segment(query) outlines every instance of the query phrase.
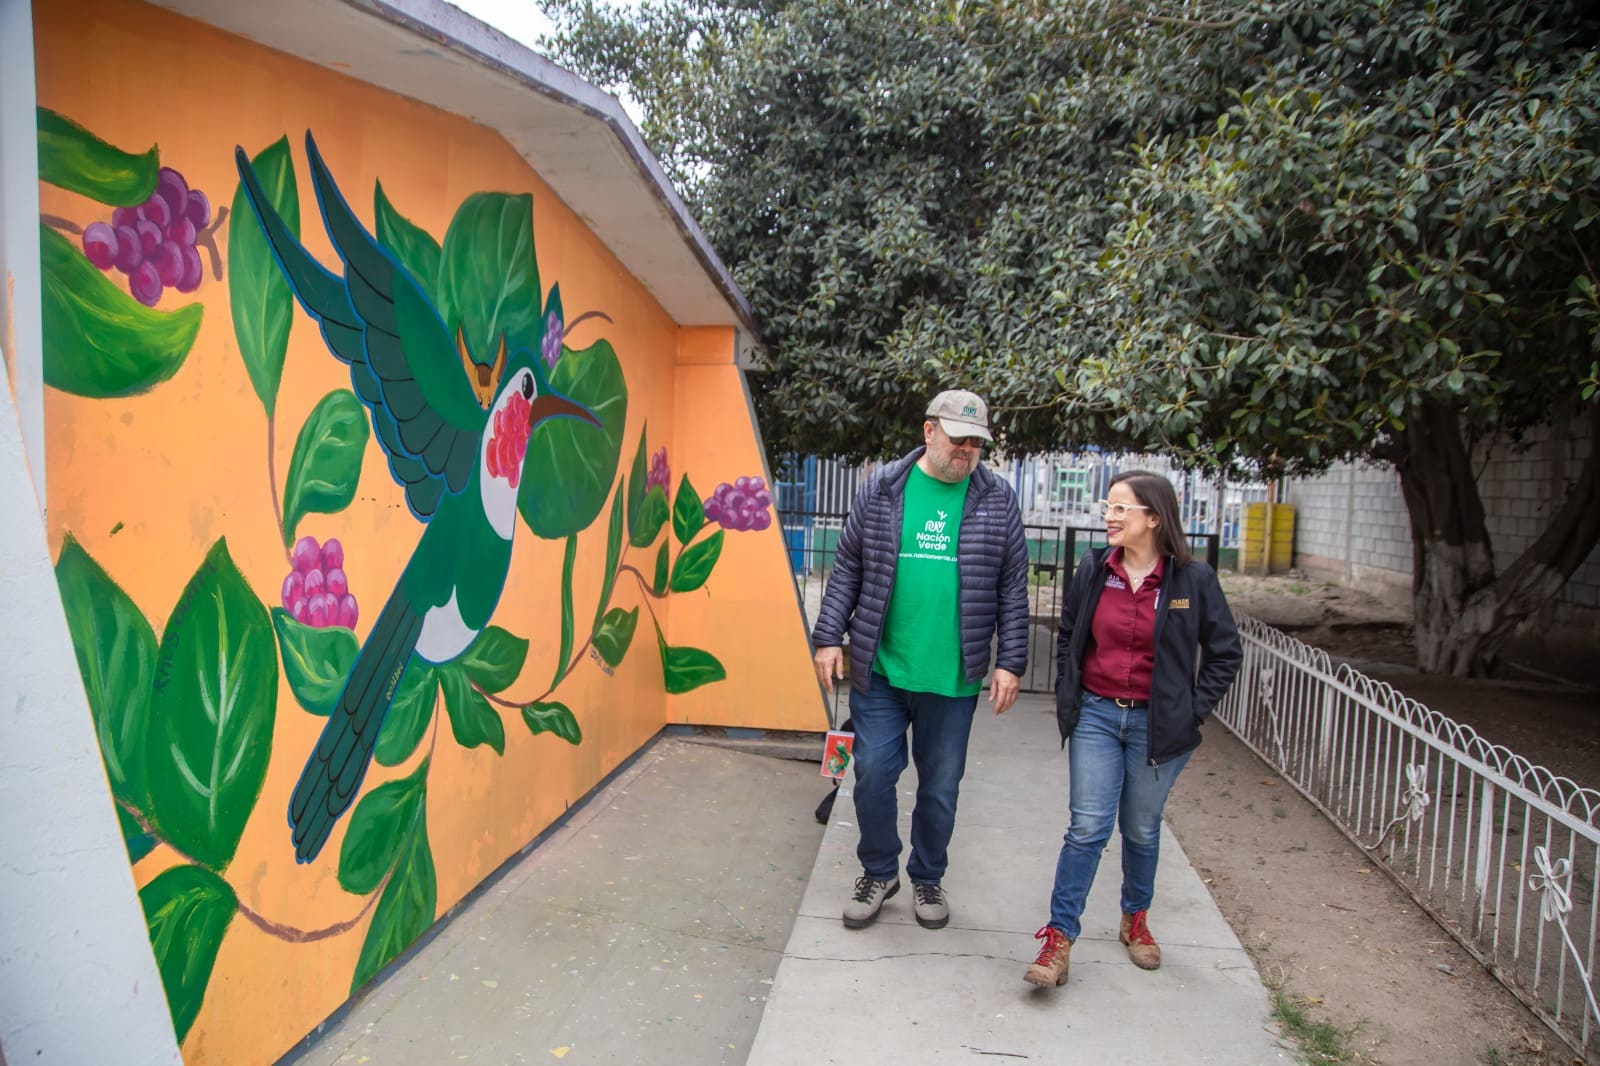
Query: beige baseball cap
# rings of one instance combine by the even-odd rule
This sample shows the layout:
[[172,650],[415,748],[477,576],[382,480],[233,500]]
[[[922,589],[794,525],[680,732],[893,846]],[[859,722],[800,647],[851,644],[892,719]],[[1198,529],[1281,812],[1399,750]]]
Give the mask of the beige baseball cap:
[[941,392],[931,400],[926,413],[928,418],[936,421],[948,436],[955,438],[978,437],[990,441],[994,440],[988,426],[987,405],[977,394],[966,390],[953,389]]

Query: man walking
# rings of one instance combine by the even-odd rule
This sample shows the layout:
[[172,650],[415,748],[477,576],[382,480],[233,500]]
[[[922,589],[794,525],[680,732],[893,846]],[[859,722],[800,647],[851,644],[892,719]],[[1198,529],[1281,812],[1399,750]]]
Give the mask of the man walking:
[[813,633],[816,671],[828,693],[843,674],[842,643],[849,634],[851,675],[850,714],[854,725],[855,805],[861,835],[857,853],[863,868],[842,918],[849,929],[869,926],[900,887],[896,787],[907,762],[907,730],[918,777],[907,872],[913,884],[915,918],[924,928],[941,929],[949,920],[948,902],[942,886],[971,725],[996,632],[998,643],[990,700],[996,714],[1003,714],[1016,699],[1028,645],[1027,554],[1018,502],[1008,483],[978,463],[983,441],[992,441],[985,402],[971,391],[946,390],[931,400],[923,426],[924,445],[879,471],[855,494]]

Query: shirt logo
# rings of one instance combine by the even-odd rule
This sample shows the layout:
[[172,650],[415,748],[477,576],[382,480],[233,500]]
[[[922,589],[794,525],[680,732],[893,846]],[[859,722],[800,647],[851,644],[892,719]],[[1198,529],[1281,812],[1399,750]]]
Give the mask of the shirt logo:
[[1126,589],[1128,586],[1121,578],[1114,574],[1107,577],[1104,587],[1116,589]]
[[946,531],[948,512],[936,509],[937,518],[929,518],[924,521],[923,528],[915,533],[916,549],[919,557],[935,557],[946,556],[950,553],[952,538]]
[[1190,608],[1190,600],[1187,598],[1178,598],[1171,601],[1170,605],[1170,609],[1186,609]]

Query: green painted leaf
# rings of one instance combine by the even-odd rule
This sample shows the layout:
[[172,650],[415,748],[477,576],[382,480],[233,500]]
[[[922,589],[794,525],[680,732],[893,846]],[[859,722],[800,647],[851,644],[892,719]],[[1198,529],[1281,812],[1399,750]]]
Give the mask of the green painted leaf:
[[440,246],[429,233],[414,224],[395,209],[379,181],[375,187],[374,202],[377,239],[388,249],[419,284],[430,301],[437,307],[439,303],[438,285],[441,254]]
[[149,198],[156,186],[159,164],[158,150],[154,147],[141,154],[131,154],[109,144],[80,125],[49,109],[37,108],[39,180],[112,206],[136,206]]
[[152,628],[135,603],[68,533],[64,537],[56,568],[57,582],[113,796],[141,811],[148,801],[143,751],[149,726],[150,687],[154,672],[157,642]]
[[650,488],[645,494],[636,523],[630,533],[630,542],[633,546],[642,548],[651,545],[667,521],[669,514],[669,509],[665,492],[658,486]]
[[518,508],[534,534],[551,539],[563,538],[590,526],[603,507],[616,474],[627,410],[627,385],[617,358],[609,342],[600,341],[585,350],[565,352],[551,374],[551,387],[588,408],[600,422],[599,427],[577,418],[552,418],[534,427],[530,441],[525,476],[519,488]]
[[[231,311],[239,350],[255,391],[269,416],[274,412],[293,314],[293,298],[241,181],[236,190],[228,223],[228,284]],[[300,235],[300,214],[297,186],[288,139],[285,135],[252,159],[252,167],[268,200],[292,235]]]
[[522,716],[530,732],[536,735],[541,733],[550,732],[574,745],[581,743],[582,738],[581,729],[576,719],[566,705],[557,702],[531,704],[522,708]]
[[281,608],[272,608],[271,614],[283,665],[283,672],[297,701],[307,712],[324,717],[330,714],[336,704],[359,652],[359,642],[351,630],[341,627],[315,628],[299,622]]
[[503,333],[508,352],[536,351],[541,293],[533,239],[532,198],[530,194],[478,193],[467,198],[454,214],[443,243],[438,272],[437,304],[452,337],[460,327],[470,353],[479,363],[492,363]]
[[666,692],[673,694],[682,694],[709,683],[725,679],[726,675],[724,667],[713,655],[698,648],[668,646],[658,630],[657,635]]
[[439,685],[434,668],[413,655],[405,672],[380,730],[375,752],[376,762],[387,767],[397,765],[412,755],[424,736],[436,708]]
[[163,872],[140,891],[140,900],[178,1041],[182,1042],[200,1010],[222,940],[239,906],[234,890],[215,873],[196,865],[181,865]]
[[473,688],[469,676],[458,665],[436,667],[444,694],[446,708],[456,741],[466,749],[488,743],[499,755],[504,753],[504,727],[497,713],[482,693]]
[[656,555],[651,591],[658,596],[665,594],[667,590],[670,556],[669,550],[670,546],[668,541],[663,540]]
[[688,544],[704,525],[705,517],[702,501],[685,474],[680,480],[672,510],[672,519],[674,534],[680,544]]
[[726,532],[719,529],[709,537],[688,547],[678,559],[672,570],[670,587],[673,592],[688,592],[699,588],[706,582],[720,555]]
[[593,646],[607,664],[613,667],[619,665],[626,653],[633,637],[640,609],[636,607],[630,610],[615,608],[608,611],[593,636]]
[[166,313],[142,305],[90,263],[70,240],[52,229],[41,227],[41,312],[44,380],[48,385],[71,394],[98,399],[139,395],[175,375],[186,359],[201,323],[203,308],[196,302]]
[[341,847],[338,875],[339,883],[348,892],[362,896],[373,892],[394,866],[421,816],[428,764],[425,759],[409,776],[380,786],[363,796],[357,805]]
[[510,685],[522,671],[529,645],[528,640],[516,637],[503,628],[491,625],[484,630],[462,656],[459,663],[470,679],[489,692],[501,692]]
[[333,514],[344,509],[354,498],[370,431],[366,411],[352,391],[341,388],[328,393],[317,405],[301,429],[296,442],[285,485],[283,538],[286,546],[294,543],[298,522],[309,512]]
[[149,821],[159,834],[184,853],[219,873],[230,861],[262,787],[271,752],[279,670],[268,612],[235,568],[224,539],[217,541],[187,585],[167,621],[156,660],[146,758],[150,793]]
[[575,637],[575,619],[573,581],[577,548],[577,537],[575,533],[567,538],[564,554],[561,593],[561,626],[556,671],[551,683],[551,689],[560,681],[565,671]]
[[382,894],[367,932],[352,980],[350,991],[355,992],[429,929],[434,920],[437,906],[437,878],[428,838],[424,808],[419,814],[396,868]]
[[630,537],[636,527],[647,489],[648,462],[647,445],[648,422],[641,429],[638,443],[627,480],[627,520]]
[[613,499],[608,528],[605,569],[603,575],[601,592],[596,607],[593,624],[596,628],[608,607],[618,574],[623,542],[622,537],[624,517],[624,486],[619,482]]
[[647,486],[647,425],[641,430],[639,442],[630,471],[627,489],[627,523],[630,543],[635,547],[645,547],[652,543],[667,519],[669,510],[664,490],[657,486]]
[[142,827],[134,816],[119,804],[116,810],[126,849],[128,853],[130,865],[135,864],[152,851],[157,843],[156,838]]

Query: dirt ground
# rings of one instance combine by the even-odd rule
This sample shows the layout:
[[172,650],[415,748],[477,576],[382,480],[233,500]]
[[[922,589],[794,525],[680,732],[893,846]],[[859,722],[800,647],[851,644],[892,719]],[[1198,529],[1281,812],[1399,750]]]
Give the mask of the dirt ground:
[[[1227,731],[1213,725],[1176,786],[1166,811],[1178,839],[1267,982],[1315,1020],[1354,1032],[1346,1041],[1352,1063],[1392,1064],[1552,1066],[1580,1061],[1324,817]],[[1413,669],[1408,616],[1366,596],[1292,575],[1269,578],[1224,578],[1224,587],[1235,608],[1357,665],[1431,708],[1472,726],[1481,735],[1588,787],[1600,787],[1600,689],[1548,682],[1465,681],[1419,674]]]

